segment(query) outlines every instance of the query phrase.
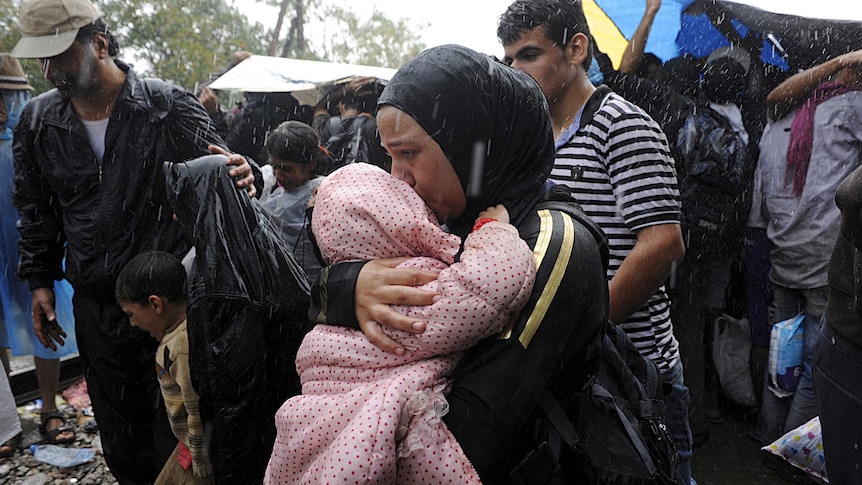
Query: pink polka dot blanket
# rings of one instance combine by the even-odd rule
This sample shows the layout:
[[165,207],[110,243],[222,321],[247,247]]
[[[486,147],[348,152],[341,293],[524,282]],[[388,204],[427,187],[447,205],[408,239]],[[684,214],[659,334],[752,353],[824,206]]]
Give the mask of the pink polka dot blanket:
[[399,266],[437,271],[438,279],[421,287],[440,295],[431,306],[394,308],[399,312],[427,323],[426,332],[416,335],[387,329],[387,334],[406,347],[404,355],[387,354],[371,344],[360,331],[333,325],[318,325],[303,339],[296,362],[304,393],[288,400],[275,415],[278,434],[266,476],[266,483],[480,483],[477,474],[441,418],[447,411],[447,375],[457,364],[462,351],[503,330],[527,302],[534,283],[536,268],[532,253],[513,226],[499,222],[486,223],[466,238],[459,260],[454,262],[461,242],[459,237],[443,232],[432,213],[408,185],[376,167],[357,163],[336,171],[320,185],[312,226],[323,255],[329,262],[411,256]]

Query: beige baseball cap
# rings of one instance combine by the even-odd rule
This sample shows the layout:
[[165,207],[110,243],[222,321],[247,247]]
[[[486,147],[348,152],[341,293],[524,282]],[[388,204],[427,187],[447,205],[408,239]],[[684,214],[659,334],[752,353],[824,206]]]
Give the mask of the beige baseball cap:
[[22,0],[19,9],[18,22],[22,37],[10,53],[15,57],[22,58],[47,58],[55,56],[67,50],[73,43],[77,35],[79,28],[98,19],[100,15],[94,5],[88,0]]

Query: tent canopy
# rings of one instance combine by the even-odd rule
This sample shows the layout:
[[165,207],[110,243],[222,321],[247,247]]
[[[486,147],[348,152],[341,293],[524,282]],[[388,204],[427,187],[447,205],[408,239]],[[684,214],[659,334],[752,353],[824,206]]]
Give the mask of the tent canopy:
[[336,84],[348,81],[353,78],[364,76],[375,77],[382,81],[388,81],[396,71],[395,69],[349,64],[343,64],[275,57],[253,55],[226,72],[210,85],[211,89],[251,92],[291,92],[301,103],[314,105],[320,97],[320,90]]

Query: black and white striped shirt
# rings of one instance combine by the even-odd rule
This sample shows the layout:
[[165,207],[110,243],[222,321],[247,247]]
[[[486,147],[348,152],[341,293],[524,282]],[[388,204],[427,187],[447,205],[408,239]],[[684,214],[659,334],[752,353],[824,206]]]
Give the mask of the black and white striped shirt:
[[[581,205],[583,209],[607,234],[610,250],[609,281],[637,242],[636,231],[653,225],[679,223],[680,215],[679,195],[675,169],[664,134],[656,123],[639,108],[617,95],[600,88],[585,106],[579,127],[571,138],[557,148],[555,165],[550,177],[555,183],[569,187],[573,196]],[[678,344],[673,336],[670,318],[670,301],[662,285],[644,306],[620,324],[643,355],[654,361],[663,373],[669,370],[679,361]]]

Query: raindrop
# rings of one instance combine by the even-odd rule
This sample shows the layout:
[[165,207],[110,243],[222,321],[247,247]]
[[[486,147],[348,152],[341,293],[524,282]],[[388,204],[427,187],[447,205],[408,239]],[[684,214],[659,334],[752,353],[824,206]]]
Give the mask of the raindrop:
[[484,170],[484,164],[486,156],[486,152],[490,144],[486,141],[476,141],[473,146],[471,161],[471,168],[470,181],[468,185],[468,197],[478,197],[481,195]]

